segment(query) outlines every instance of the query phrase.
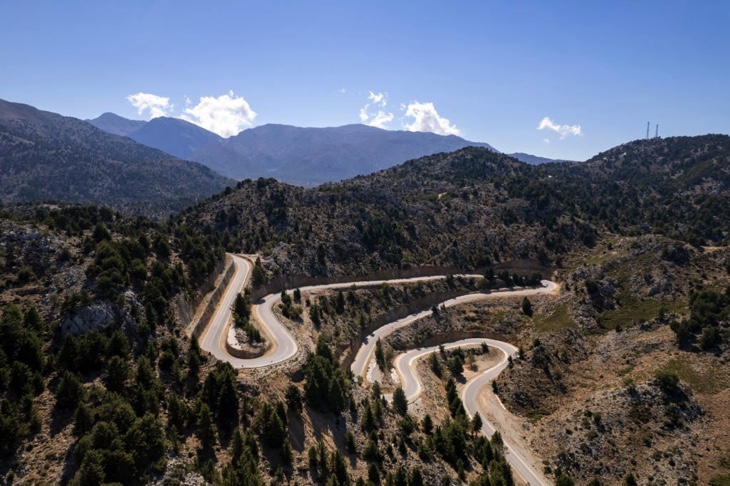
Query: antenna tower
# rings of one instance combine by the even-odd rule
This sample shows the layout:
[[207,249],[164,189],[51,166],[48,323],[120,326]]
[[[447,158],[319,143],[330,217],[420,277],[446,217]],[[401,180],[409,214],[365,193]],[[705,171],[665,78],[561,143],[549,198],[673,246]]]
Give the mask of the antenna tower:
[[649,138],[650,122],[647,122],[647,128],[646,135],[646,139],[650,139]]
[[655,138],[659,138],[658,134],[658,130],[659,124],[656,125]]

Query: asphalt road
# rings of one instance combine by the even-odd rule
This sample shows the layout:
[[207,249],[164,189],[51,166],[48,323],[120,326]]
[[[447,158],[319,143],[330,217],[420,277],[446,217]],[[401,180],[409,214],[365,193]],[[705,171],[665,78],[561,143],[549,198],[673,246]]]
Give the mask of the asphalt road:
[[[508,356],[514,356],[518,350],[509,343],[501,343],[500,349],[505,352],[505,357],[501,362],[470,380],[462,390],[462,400],[468,415],[472,418],[478,411],[483,421],[482,431],[487,437],[491,437],[496,430],[494,425],[486,417],[499,417],[507,412],[502,406],[500,401],[498,405],[493,405],[493,409],[482,403],[478,399],[481,390],[499,375],[508,365]],[[508,435],[502,429],[501,434],[503,438],[505,457],[516,473],[530,485],[550,485],[541,472],[542,464],[534,460],[529,452],[520,448],[514,443],[510,441]]]
[[288,360],[298,352],[298,345],[291,334],[282,323],[277,320],[272,311],[272,306],[280,301],[280,294],[269,295],[264,298],[262,303],[252,306],[252,317],[258,320],[261,329],[271,345],[269,349],[263,356],[249,359],[238,358],[230,355],[227,351],[225,345],[231,320],[232,308],[236,295],[243,291],[249,278],[252,267],[251,262],[241,257],[232,255],[235,273],[221,298],[220,303],[200,341],[200,345],[202,349],[209,352],[219,360],[226,361],[237,368],[260,368],[270,366]]
[[[472,338],[442,345],[447,349],[476,346],[485,343],[491,347],[500,349],[504,354],[504,358],[496,365],[469,381],[463,389],[462,398],[467,413],[471,418],[478,411],[483,420],[482,432],[490,438],[496,429],[486,417],[502,415],[500,410],[483,410],[478,400],[479,392],[508,365],[508,357],[516,354],[519,349],[508,343],[490,339]],[[410,351],[397,356],[394,361],[394,366],[401,379],[401,385],[409,402],[416,400],[422,391],[422,385],[416,369],[416,362],[425,356],[439,350],[439,345]],[[528,451],[520,449],[516,444],[512,444],[503,432],[503,441],[505,445],[505,457],[517,474],[532,486],[550,484],[541,473],[541,464],[535,463]],[[429,310],[407,317],[382,327],[372,334],[361,347],[351,368],[355,376],[364,376],[373,355],[376,342],[398,329],[426,316],[433,312]],[[557,285],[544,279],[542,288],[505,291],[486,294],[470,294],[445,301],[443,305],[448,307],[466,303],[508,297],[530,296],[554,291]]]
[[[351,370],[355,376],[364,376],[367,371],[369,363],[372,358],[377,340],[382,339],[398,329],[410,324],[431,314],[431,310],[426,310],[419,313],[411,315],[389,324],[383,326],[367,337],[365,341],[359,350],[351,366]],[[447,307],[449,307],[471,302],[484,301],[500,298],[520,296],[528,296],[553,292],[556,288],[556,284],[550,281],[544,280],[542,282],[543,287],[531,289],[511,290],[498,291],[487,293],[478,293],[461,296],[442,302]]]
[[[234,357],[227,352],[225,344],[231,320],[231,311],[236,295],[244,290],[249,278],[252,266],[251,262],[239,256],[232,255],[235,272],[225,291],[215,312],[201,338],[200,345],[202,349],[209,352],[219,360],[226,361],[238,368],[260,368],[274,365],[286,361],[295,355],[299,348],[297,342],[283,324],[276,319],[272,309],[280,300],[280,294],[271,294],[263,298],[261,303],[252,307],[252,314],[272,346],[262,357],[247,359]],[[478,399],[479,391],[507,366],[507,357],[515,354],[518,350],[514,346],[500,341],[475,338],[444,344],[445,349],[481,345],[484,341],[491,347],[502,349],[505,357],[501,362],[468,382],[461,395],[467,413],[472,417],[478,410],[483,419],[483,433],[491,437],[495,430],[485,417],[489,416],[489,410],[482,410]],[[355,376],[363,376],[372,357],[377,340],[385,337],[396,330],[430,314],[430,309],[383,326],[367,337],[350,368]],[[421,382],[415,369],[415,361],[430,353],[438,351],[439,346],[410,351],[397,357],[394,364],[403,381],[404,390],[409,401],[415,400],[421,392]],[[517,449],[503,436],[507,460],[517,473],[531,485],[549,485],[539,472],[539,465],[532,465],[528,453]],[[542,281],[543,288],[514,290],[464,295],[444,302],[446,307],[472,302],[508,297],[527,296],[552,292],[557,287],[552,281]],[[300,290],[309,292],[340,288],[375,286],[385,283],[394,284],[441,279],[446,277],[434,276],[392,280],[353,282],[306,287]]]

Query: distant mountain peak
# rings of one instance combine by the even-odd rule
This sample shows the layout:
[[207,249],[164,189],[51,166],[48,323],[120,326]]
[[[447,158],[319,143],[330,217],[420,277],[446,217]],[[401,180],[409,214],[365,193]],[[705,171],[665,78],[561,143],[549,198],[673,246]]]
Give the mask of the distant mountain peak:
[[85,121],[106,132],[111,133],[116,135],[127,136],[139,129],[148,122],[141,120],[131,120],[123,117],[111,112],[106,112],[94,119],[85,120]]
[[574,162],[569,160],[557,159],[553,159],[520,152],[508,154],[508,155],[516,159],[529,164],[534,165],[538,165],[546,163],[561,162]]

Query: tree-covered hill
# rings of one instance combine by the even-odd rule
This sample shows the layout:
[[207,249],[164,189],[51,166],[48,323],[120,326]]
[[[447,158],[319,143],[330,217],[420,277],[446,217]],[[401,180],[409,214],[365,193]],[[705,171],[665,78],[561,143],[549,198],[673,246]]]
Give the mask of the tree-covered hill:
[[261,251],[271,255],[284,272],[294,274],[361,274],[380,269],[414,266],[452,266],[466,269],[484,267],[495,262],[526,259],[556,264],[571,250],[590,247],[604,234],[633,235],[656,232],[697,244],[719,244],[730,231],[728,184],[730,137],[712,135],[638,141],[615,148],[584,163],[527,165],[508,156],[477,148],[466,148],[456,152],[425,157],[377,173],[306,190],[267,179],[241,181],[235,189],[202,202],[180,215],[183,221],[220,233],[228,250]]
[[137,143],[127,138],[106,133],[80,120],[38,110],[29,106],[0,100],[0,202],[59,201],[105,205],[129,213],[162,216],[191,204],[202,198],[220,191],[232,182],[200,164],[177,159],[162,152]]

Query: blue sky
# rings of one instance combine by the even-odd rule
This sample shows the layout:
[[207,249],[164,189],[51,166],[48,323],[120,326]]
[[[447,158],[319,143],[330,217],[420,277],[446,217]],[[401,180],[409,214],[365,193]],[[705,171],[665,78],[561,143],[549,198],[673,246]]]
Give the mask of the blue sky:
[[662,136],[730,132],[730,1],[585,1],[380,2],[254,1],[219,2],[169,1],[6,1],[0,2],[0,98],[80,118],[93,118],[108,110],[129,118],[150,118],[151,109],[139,113],[129,100],[170,116],[180,116],[227,135],[249,126],[276,122],[301,126],[334,126],[365,121],[389,128],[457,133],[467,139],[486,142],[505,152],[521,151],[550,157],[582,160],[608,148],[645,135],[646,122],[659,123]]

